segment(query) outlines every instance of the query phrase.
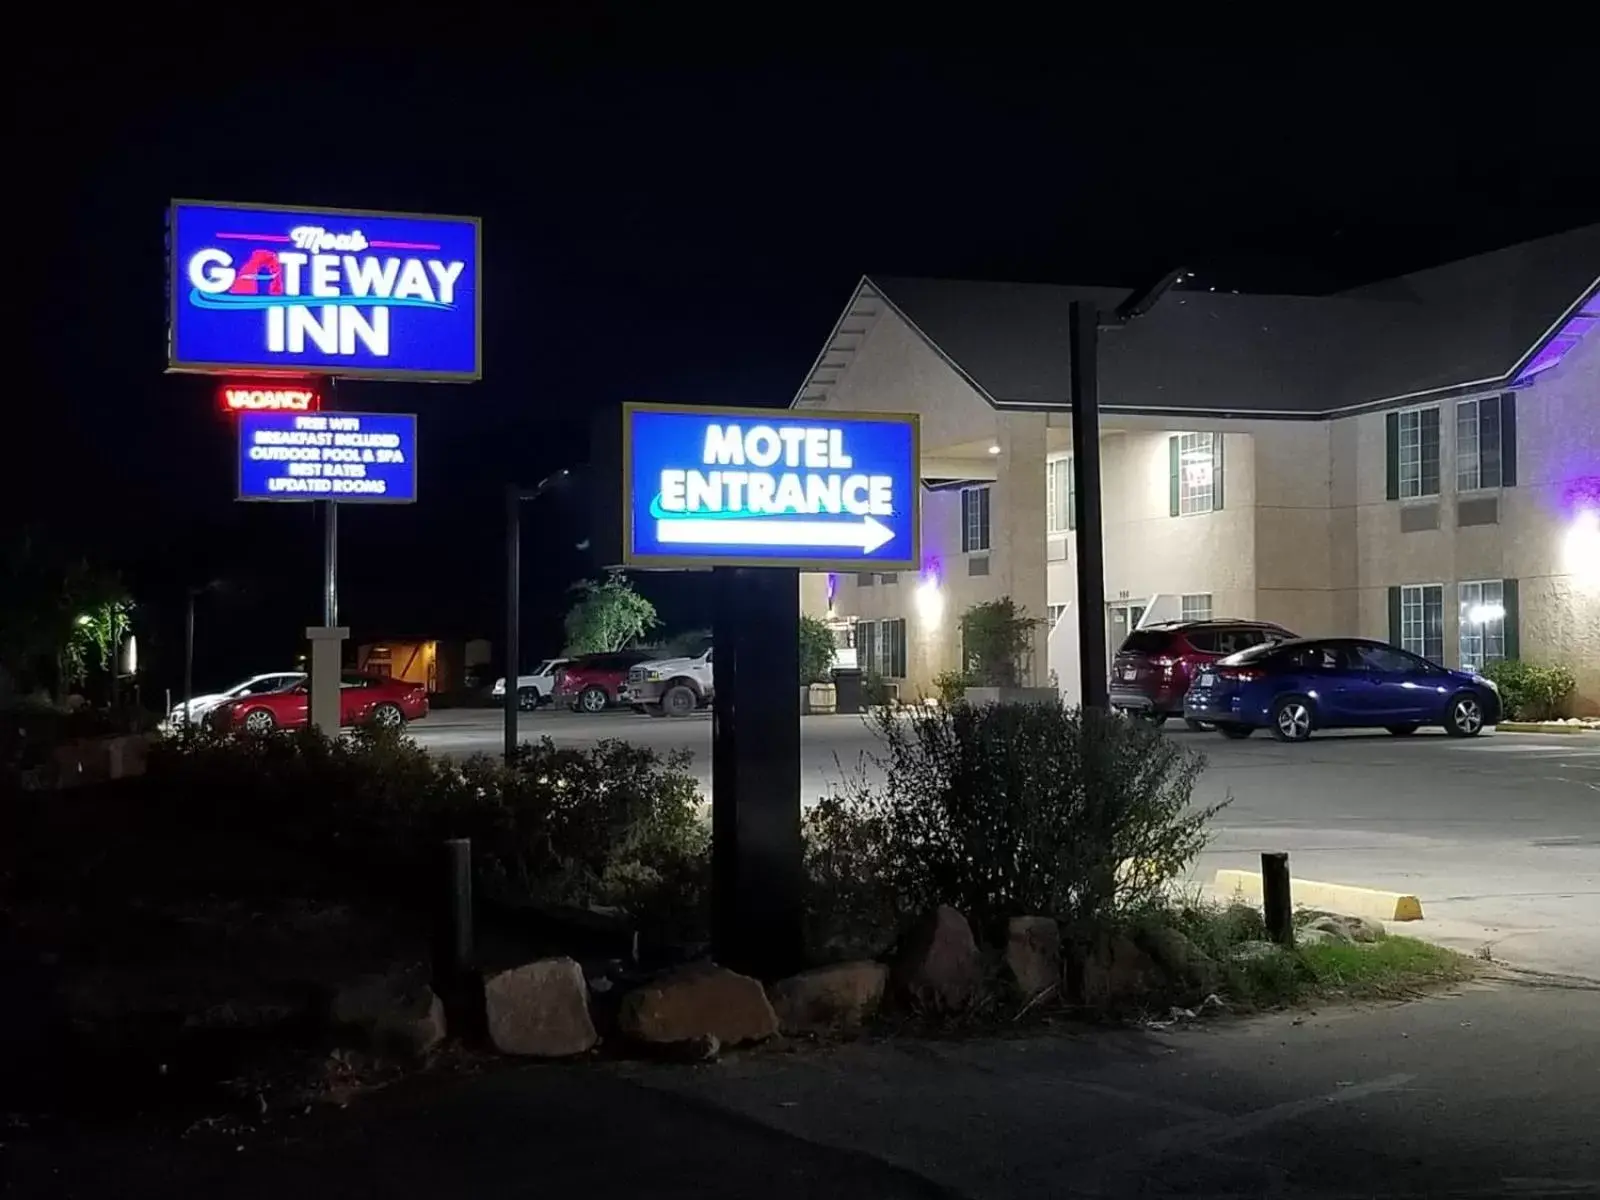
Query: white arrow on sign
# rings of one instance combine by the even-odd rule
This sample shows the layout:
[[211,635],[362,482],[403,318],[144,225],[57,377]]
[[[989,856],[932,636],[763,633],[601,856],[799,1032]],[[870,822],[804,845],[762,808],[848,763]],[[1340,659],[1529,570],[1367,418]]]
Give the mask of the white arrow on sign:
[[704,519],[688,518],[657,521],[657,533],[661,543],[764,547],[853,548],[869,555],[894,537],[893,530],[874,518],[866,515],[860,522],[845,523],[764,519]]

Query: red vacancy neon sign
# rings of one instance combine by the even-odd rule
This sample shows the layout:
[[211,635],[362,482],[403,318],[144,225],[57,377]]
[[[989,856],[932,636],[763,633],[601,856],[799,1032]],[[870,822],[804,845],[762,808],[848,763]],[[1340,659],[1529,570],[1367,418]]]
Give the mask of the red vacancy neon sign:
[[312,412],[320,410],[320,394],[313,388],[301,385],[249,384],[228,384],[218,390],[218,406],[225,414],[243,411]]

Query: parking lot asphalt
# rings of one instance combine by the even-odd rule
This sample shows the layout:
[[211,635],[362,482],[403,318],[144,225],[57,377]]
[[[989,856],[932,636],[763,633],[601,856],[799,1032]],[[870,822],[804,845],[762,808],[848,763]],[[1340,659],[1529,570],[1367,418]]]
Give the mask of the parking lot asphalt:
[[[1496,958],[1530,970],[1600,979],[1600,736],[1488,733],[1463,741],[1426,730],[1406,739],[1362,733],[1320,734],[1304,745],[1285,745],[1263,734],[1242,742],[1179,728],[1169,735],[1208,759],[1195,796],[1197,802],[1231,801],[1216,820],[1216,838],[1195,869],[1201,883],[1222,867],[1258,869],[1260,851],[1287,850],[1293,874],[1305,878],[1413,893],[1423,901],[1425,920],[1406,929],[1470,953],[1487,945]],[[665,750],[680,747],[694,751],[693,770],[710,795],[710,716],[673,720],[619,713],[590,716],[544,711],[521,717],[521,733],[575,746],[614,736]],[[859,716],[806,717],[802,733],[802,803],[812,804],[850,774],[871,773],[875,737]],[[411,729],[419,744],[447,754],[498,753],[502,736],[498,711],[448,710],[435,713]]]

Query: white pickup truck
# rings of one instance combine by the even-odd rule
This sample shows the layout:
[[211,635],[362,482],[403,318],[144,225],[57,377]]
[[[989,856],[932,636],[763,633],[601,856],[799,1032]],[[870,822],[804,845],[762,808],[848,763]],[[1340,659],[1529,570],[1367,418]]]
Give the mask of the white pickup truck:
[[709,647],[697,656],[670,658],[646,662],[633,667],[629,671],[625,701],[636,711],[654,716],[686,717],[710,705],[714,697],[713,648]]

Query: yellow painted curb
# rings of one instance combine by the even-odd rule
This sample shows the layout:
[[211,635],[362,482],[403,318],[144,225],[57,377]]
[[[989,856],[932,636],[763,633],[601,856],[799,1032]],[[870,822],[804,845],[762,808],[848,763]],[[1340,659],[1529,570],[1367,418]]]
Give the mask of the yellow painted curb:
[[1600,729],[1582,726],[1547,724],[1536,722],[1502,722],[1494,728],[1499,732],[1528,733],[1580,734],[1600,734]]
[[[1415,896],[1348,885],[1315,881],[1291,877],[1291,897],[1296,906],[1385,921],[1405,922],[1423,920],[1421,900]],[[1213,886],[1217,895],[1228,900],[1236,899],[1260,902],[1264,893],[1261,873],[1224,869],[1218,871]]]

